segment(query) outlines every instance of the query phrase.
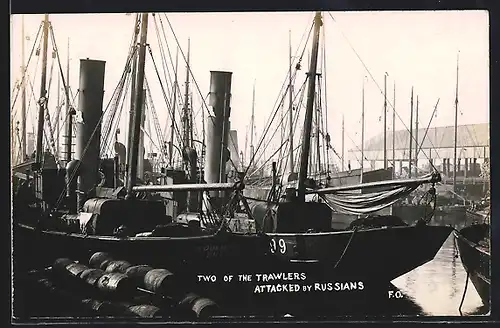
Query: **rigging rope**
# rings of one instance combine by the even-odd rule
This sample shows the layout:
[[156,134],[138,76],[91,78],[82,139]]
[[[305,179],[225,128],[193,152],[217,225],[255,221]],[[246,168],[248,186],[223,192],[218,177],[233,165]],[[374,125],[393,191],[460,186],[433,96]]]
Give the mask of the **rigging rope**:
[[[35,50],[35,46],[37,45],[37,41],[40,36],[40,43],[41,41],[41,33],[44,22],[41,22],[33,43],[33,47],[32,48],[26,64],[22,73],[21,82],[21,86],[24,80],[25,81],[27,73],[27,70],[33,54]],[[15,96],[14,100],[12,104],[11,111],[14,109],[19,93],[20,88],[19,88]],[[37,58],[37,62],[38,64],[39,57],[37,54],[38,60]],[[37,53],[39,48],[38,46],[37,51]]]
[[170,118],[173,123],[175,134],[177,136],[177,140],[180,145],[184,148],[186,146],[183,141],[181,137],[181,133],[179,128],[173,118],[173,114],[171,108],[171,103],[169,100],[162,81],[161,78],[156,62],[152,53],[151,46],[147,45],[149,53],[151,57],[156,74],[159,82],[161,91],[166,104],[169,109]]
[[[387,97],[382,90],[370,71],[362,59],[348,39],[341,29],[339,28],[340,32],[347,42],[349,46],[353,51],[365,69],[368,74],[375,84],[379,90],[384,96],[386,102],[392,109],[394,113],[398,118],[401,122],[406,130],[409,131],[409,129],[398,113],[395,109],[394,106]],[[330,12],[328,12],[329,15],[333,21],[334,22],[338,25],[340,24],[338,23]],[[414,140],[411,142],[416,142],[418,146],[418,141],[416,140],[414,134],[410,137]],[[438,171],[432,162],[429,161],[429,162],[435,171]],[[430,158],[424,152],[424,154],[428,160]]]
[[[93,130],[89,139],[89,141],[85,146],[82,152],[82,157],[86,153],[90,145],[92,140],[95,136],[101,123],[102,123],[104,117],[109,108],[114,96],[118,90],[118,86],[114,91],[108,103],[100,117],[98,122],[97,122],[96,126]],[[75,169],[67,180],[69,183],[65,184],[65,185],[58,198],[56,202],[54,207],[50,210],[52,214],[59,206],[63,200],[66,193],[67,187],[76,176],[80,167],[82,163],[80,160],[77,164]],[[128,56],[124,71],[122,77],[131,69],[132,57]]]
[[[281,105],[284,101],[287,91],[288,93],[291,85],[287,85],[288,79],[290,74],[292,74],[291,70],[287,68],[287,73],[280,89],[280,92],[273,106],[275,109],[273,114],[269,118],[265,125],[266,127],[263,132],[263,135],[258,143],[257,148],[254,152],[253,156],[250,160],[244,174],[245,175],[247,174],[250,167],[255,158],[256,155],[261,146],[264,141],[268,131],[272,123],[278,112]],[[307,42],[306,41],[301,54],[296,64],[295,68],[293,72],[292,80],[295,80],[297,72],[300,68],[300,64],[305,53]],[[315,23],[311,23],[311,26],[306,40],[309,40],[311,34]],[[297,48],[294,58],[299,50],[299,48]],[[304,32],[302,39],[304,38],[305,34]],[[279,98],[282,93],[281,99]],[[287,86],[285,89],[285,84]]]

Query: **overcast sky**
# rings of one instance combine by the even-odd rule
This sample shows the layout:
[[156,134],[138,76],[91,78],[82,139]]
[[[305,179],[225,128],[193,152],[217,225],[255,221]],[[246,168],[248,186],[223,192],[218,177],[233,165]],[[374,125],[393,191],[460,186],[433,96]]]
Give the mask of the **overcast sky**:
[[[396,111],[407,127],[409,123],[410,105],[410,92],[413,85],[420,102],[420,127],[427,126],[435,103],[440,98],[437,117],[433,119],[432,126],[453,125],[457,56],[459,50],[459,124],[481,123],[489,122],[489,24],[487,11],[442,11],[438,12],[335,12],[323,13],[327,67],[328,128],[335,148],[341,148],[341,119],[344,114],[346,131],[345,148],[360,147],[361,89],[366,75],[365,96],[366,140],[380,133],[384,128],[379,118],[383,113],[383,98],[380,91],[384,83],[384,72],[388,73],[388,98],[392,104],[394,81],[396,85]],[[238,130],[240,149],[244,146],[246,129],[249,122],[252,103],[252,85],[256,80],[256,131],[261,132],[273,107],[288,69],[288,34],[291,29],[293,53],[297,50],[304,31],[310,28],[314,13],[269,13],[179,13],[167,14],[182,48],[186,52],[187,38],[191,38],[191,68],[203,96],[208,95],[210,70],[225,70],[233,72],[231,128]],[[70,40],[70,84],[75,91],[78,87],[79,58],[106,60],[105,105],[116,86],[124,66],[132,33],[134,15],[118,14],[55,14],[50,16],[61,58],[65,68],[68,36]],[[11,82],[20,78],[21,55],[21,15],[11,16]],[[152,64],[148,62],[147,75],[153,89],[156,109],[164,127],[167,114]],[[25,33],[32,38],[26,45],[26,60],[43,15],[25,15]],[[159,62],[159,53],[153,20],[150,16],[149,42]],[[308,65],[308,45],[297,80],[297,87],[303,82]],[[172,52],[176,44],[171,31],[163,15],[163,23]],[[181,86],[185,76],[185,65],[181,58],[179,62],[179,78]],[[195,112],[200,106],[198,91],[193,87]],[[40,66],[33,83],[38,98]],[[406,129],[398,117],[395,129]],[[28,131],[32,131],[32,123],[29,117]],[[34,61],[29,67],[34,76]],[[51,90],[56,90],[55,75]],[[389,114],[388,123],[390,129],[392,114]]]

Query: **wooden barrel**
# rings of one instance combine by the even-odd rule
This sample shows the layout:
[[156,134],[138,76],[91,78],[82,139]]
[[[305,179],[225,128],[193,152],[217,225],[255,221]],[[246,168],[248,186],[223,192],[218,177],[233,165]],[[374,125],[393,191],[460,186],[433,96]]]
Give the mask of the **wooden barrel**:
[[217,314],[218,312],[218,307],[216,303],[210,299],[200,296],[194,293],[187,293],[179,303],[179,305],[183,311],[191,312],[190,314],[195,316],[196,318],[205,319]]
[[116,260],[118,261],[110,261],[107,265],[106,269],[104,270],[108,273],[115,272],[121,273],[125,273],[128,268],[132,266],[129,262],[125,261],[120,261]]
[[180,299],[178,309],[176,309],[176,316],[178,315],[180,319],[189,320],[193,319],[193,320],[197,318],[197,316],[192,309],[192,306],[195,300],[199,298],[200,296],[194,293],[189,293],[185,295],[184,295],[181,300]]
[[175,284],[174,279],[174,275],[169,271],[165,269],[152,269],[145,274],[144,281],[144,287],[148,290],[163,296],[167,295],[171,296],[176,294],[176,290],[174,284]]
[[122,295],[125,294],[130,294],[135,291],[135,287],[130,279],[127,275],[120,273],[106,273],[100,277],[97,282],[97,287],[102,291],[114,293]]
[[37,283],[46,288],[50,290],[54,289],[54,285],[53,284],[49,279],[45,278],[42,278],[37,280]]
[[66,266],[66,270],[73,276],[78,277],[86,270],[88,269],[88,267],[82,264],[78,263],[73,263]]
[[103,270],[104,271],[106,270],[109,263],[113,261],[114,260],[104,260],[99,267],[99,269]]
[[99,268],[103,270],[106,268],[102,269],[103,262],[107,262],[112,261],[112,260],[111,256],[107,253],[103,252],[95,252],[91,257],[89,261],[89,265],[94,268]]
[[200,296],[194,293],[188,293],[183,297],[179,303],[179,304],[181,307],[190,308],[195,300],[200,297]]
[[83,299],[82,303],[93,311],[103,316],[124,316],[128,314],[127,308],[111,302],[92,299]]
[[133,313],[142,318],[150,318],[161,317],[162,315],[162,310],[158,307],[151,305],[143,304],[145,305],[134,305],[129,307],[129,311]]
[[195,313],[197,317],[197,318],[204,319],[210,318],[219,313],[219,309],[216,303],[210,299],[205,297],[201,297],[194,300],[191,308]]
[[96,286],[96,284],[100,277],[102,277],[104,275],[104,271],[103,271],[99,269],[95,269],[91,268],[92,269],[88,269],[81,273],[80,278],[84,280],[89,284],[93,286]]
[[67,258],[59,258],[55,260],[53,266],[52,266],[54,270],[61,271],[65,269],[69,264],[75,263],[74,261]]
[[146,275],[149,271],[153,270],[153,268],[147,265],[139,265],[135,266],[132,266],[126,269],[125,274],[133,280],[133,281],[137,286],[144,287],[144,279]]

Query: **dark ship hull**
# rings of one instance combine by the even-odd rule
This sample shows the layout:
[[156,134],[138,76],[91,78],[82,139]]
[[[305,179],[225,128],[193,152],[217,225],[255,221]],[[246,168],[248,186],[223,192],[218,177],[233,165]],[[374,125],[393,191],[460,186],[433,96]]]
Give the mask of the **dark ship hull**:
[[[258,309],[291,312],[305,302],[316,311],[338,301],[345,304],[384,297],[388,291],[390,281],[433,259],[450,232],[451,228],[424,226],[380,228],[361,231],[341,231],[337,232],[251,235],[242,235],[227,233],[212,236],[176,238],[166,237],[144,237],[122,238],[73,234],[49,231],[37,231],[31,227],[19,225],[16,230],[14,242],[19,246],[14,247],[15,259],[28,261],[30,266],[51,265],[58,258],[69,258],[86,264],[94,252],[105,252],[112,255],[113,259],[126,261],[134,265],[148,265],[154,268],[166,269],[174,274],[176,284],[185,293],[192,292],[215,301],[222,309],[242,314],[249,314]],[[15,272],[26,271],[26,263],[14,263]],[[217,281],[212,282],[200,281],[199,275],[216,277]],[[238,275],[251,275],[250,281],[239,281]],[[30,249],[21,246],[19,240],[25,244],[38,245]],[[231,275],[234,280],[230,283],[222,279]]]
[[491,259],[489,247],[481,242],[489,239],[489,234],[490,226],[487,224],[475,224],[461,229],[459,233],[454,231],[454,233],[458,246],[462,263],[468,274],[470,279],[484,304],[489,306],[490,300],[490,263]]

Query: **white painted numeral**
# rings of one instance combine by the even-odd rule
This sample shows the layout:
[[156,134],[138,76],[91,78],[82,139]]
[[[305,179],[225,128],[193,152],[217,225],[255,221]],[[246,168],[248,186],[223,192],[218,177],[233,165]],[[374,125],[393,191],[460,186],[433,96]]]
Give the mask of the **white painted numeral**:
[[276,251],[276,242],[273,238],[270,242],[270,250],[272,254],[273,252],[273,255]]
[[286,252],[286,244],[284,240],[285,239],[278,239],[278,244],[275,239],[272,239],[270,242],[270,252],[274,254],[275,253],[276,253],[278,247],[281,254],[285,254]]
[[281,253],[284,254],[286,253],[286,244],[284,240],[283,239],[279,239],[278,243],[280,250]]

